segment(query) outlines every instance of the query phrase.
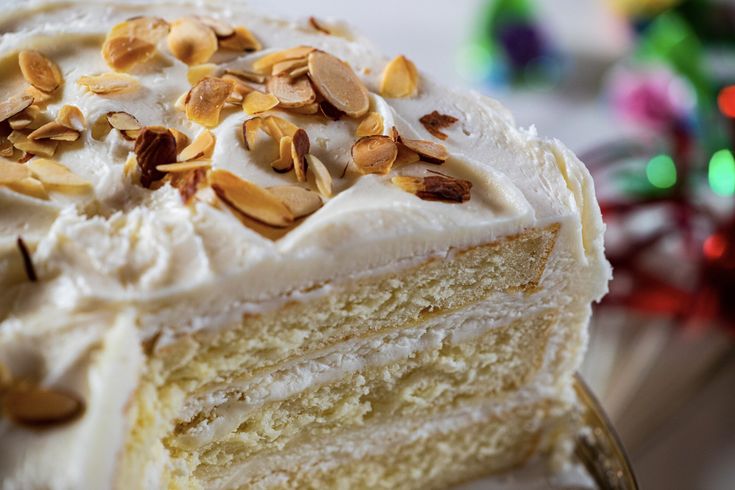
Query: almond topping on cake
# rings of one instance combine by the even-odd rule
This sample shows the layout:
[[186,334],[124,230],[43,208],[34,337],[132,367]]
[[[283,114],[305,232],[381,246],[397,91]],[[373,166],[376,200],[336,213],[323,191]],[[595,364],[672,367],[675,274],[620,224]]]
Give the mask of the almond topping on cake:
[[185,147],[189,144],[189,137],[184,133],[174,128],[169,128],[169,132],[170,131],[174,137],[176,144],[176,149],[177,155],[181,153]]
[[451,203],[464,203],[470,199],[470,191],[473,184],[469,181],[442,175],[434,175],[425,177],[397,176],[390,179],[393,183],[405,191],[411,193],[424,200],[431,201],[439,201]]
[[28,134],[28,139],[32,140],[49,139],[57,141],[76,141],[79,137],[80,133],[61,124],[56,121],[50,121]]
[[173,135],[168,129],[161,127],[144,127],[135,142],[134,150],[137,160],[137,164],[141,173],[140,182],[145,188],[150,188],[153,182],[157,181],[164,177],[164,173],[157,169],[158,165],[168,164],[176,162],[176,141]]
[[236,69],[226,69],[225,72],[226,75],[231,75],[240,79],[244,81],[260,84],[264,84],[266,81],[266,76],[258,73],[246,70]]
[[218,39],[226,38],[234,34],[234,28],[228,23],[224,21],[220,20],[207,16],[200,15],[194,17],[213,31]]
[[325,165],[317,157],[312,154],[307,154],[306,159],[308,164],[308,168],[311,170],[315,177],[315,182],[320,193],[326,197],[332,197],[332,177]]
[[396,159],[398,150],[396,144],[389,136],[377,135],[375,136],[368,136],[360,138],[352,147],[351,154],[354,162],[360,172],[364,174],[387,174],[390,170],[393,164]]
[[218,49],[218,41],[214,31],[208,26],[198,19],[190,17],[185,17],[174,22],[168,35],[167,40],[168,46],[171,52],[176,58],[189,65],[193,65],[206,63]]
[[451,126],[457,122],[458,118],[448,115],[439,113],[438,111],[433,111],[432,113],[422,116],[419,120],[422,125],[426,128],[426,130],[434,136],[442,140],[446,140],[449,136],[440,130]]
[[144,126],[133,116],[127,112],[119,111],[114,112],[109,112],[106,114],[107,120],[111,127],[120,131],[121,133],[126,139],[135,140]]
[[242,133],[243,141],[247,150],[250,150],[254,148],[258,132],[263,126],[263,118],[257,116],[244,121],[242,128]]
[[370,105],[367,89],[347,63],[327,53],[320,51],[313,51],[308,56],[308,69],[309,75],[316,89],[334,108],[352,118],[359,118],[367,113]]
[[197,168],[184,172],[171,173],[171,185],[179,190],[179,193],[184,204],[190,204],[199,189],[206,185],[208,168]]
[[279,104],[278,98],[272,94],[265,94],[257,91],[253,91],[245,95],[242,106],[244,111],[248,114],[252,115],[264,112],[274,108]]
[[28,165],[20,164],[0,157],[0,185],[4,185],[13,183],[32,176]]
[[299,46],[296,47],[271,53],[264,56],[253,63],[253,70],[258,73],[263,74],[267,74],[271,72],[274,65],[282,61],[306,58],[311,52],[315,51],[315,48],[308,46]]
[[107,40],[117,37],[128,37],[140,39],[149,43],[155,45],[170,32],[170,24],[163,19],[157,17],[147,16],[138,16],[122,22],[114,26],[107,35]]
[[279,146],[279,157],[270,164],[273,170],[278,173],[285,173],[290,171],[294,166],[294,161],[292,155],[292,147],[293,139],[289,136],[282,136],[278,142]]
[[188,68],[187,75],[187,79],[190,85],[193,86],[203,79],[207,77],[214,77],[217,69],[217,65],[212,63],[205,63],[203,64],[193,65]]
[[28,95],[14,95],[0,103],[0,122],[1,122],[21,112],[33,104],[34,98]]
[[30,426],[48,426],[66,423],[78,418],[84,411],[84,404],[77,398],[69,393],[36,387],[14,387],[7,390],[3,396],[3,411],[10,419],[19,424]]
[[156,168],[158,171],[170,173],[178,173],[185,172],[196,169],[207,168],[211,167],[211,160],[193,160],[189,161],[176,163],[158,165]]
[[380,92],[382,96],[389,98],[406,98],[415,96],[418,91],[418,73],[414,64],[404,56],[400,55],[390,61],[383,71],[380,87]]
[[278,141],[284,136],[288,136],[293,137],[296,132],[299,128],[289,121],[278,116],[271,115],[264,118],[264,131],[275,140]]
[[152,57],[156,50],[155,45],[142,39],[135,37],[113,37],[107,39],[103,45],[102,50],[103,57],[108,66],[117,71],[126,71],[138,64],[144,62]]
[[219,169],[210,172],[210,183],[217,196],[234,209],[256,220],[275,227],[285,227],[294,222],[294,215],[280,199],[265,189],[228,171]]
[[315,17],[311,16],[310,18],[309,16],[309,22],[310,26],[314,28],[316,30],[325,34],[330,35],[331,33],[328,29],[323,26]]
[[232,35],[219,39],[219,46],[221,49],[225,49],[233,51],[248,52],[258,51],[258,50],[262,49],[262,45],[252,33],[247,28],[240,26],[236,26]]
[[19,53],[18,60],[22,74],[26,81],[37,89],[47,93],[53,92],[60,86],[63,80],[58,65],[38,51],[34,50],[24,50]]
[[355,134],[358,137],[381,135],[384,130],[384,123],[383,118],[378,112],[370,112],[360,123],[357,128]]
[[277,98],[281,107],[286,108],[297,108],[306,106],[316,101],[316,94],[308,78],[302,77],[296,79],[292,79],[286,76],[273,76],[268,79],[267,86],[268,91]]
[[298,185],[282,185],[267,188],[267,190],[276,197],[281,200],[292,213],[295,219],[310,215],[319,209],[323,204],[319,194]]
[[192,121],[207,127],[215,127],[219,122],[220,112],[233,88],[233,83],[229,81],[216,78],[207,77],[199,81],[188,93],[185,100],[185,106],[187,118]]
[[309,152],[310,148],[310,143],[309,138],[305,130],[299,128],[293,135],[292,139],[291,152],[295,174],[299,182],[306,182],[307,165],[306,156]]
[[177,161],[184,162],[201,158],[210,158],[214,149],[215,143],[215,135],[210,131],[206,129],[197,135],[191,143],[178,154]]
[[445,146],[440,144],[428,141],[399,138],[399,144],[403,145],[408,149],[418,154],[421,160],[427,162],[427,163],[440,164],[444,163],[449,157],[448,152]]
[[419,162],[421,158],[419,154],[400,143],[397,143],[398,153],[394,165],[404,165]]
[[30,161],[27,164],[33,175],[37,179],[49,188],[73,192],[81,190],[85,190],[91,186],[90,182],[80,177],[72,172],[68,168],[57,161],[43,158],[35,158]]
[[84,115],[78,107],[71,105],[64,105],[60,110],[57,116],[56,121],[66,127],[80,132],[87,128],[87,124]]
[[[38,106],[32,105],[7,119],[9,125],[11,129],[22,129],[30,127],[33,124],[42,122],[41,117],[42,113]],[[41,126],[35,125],[36,129]]]
[[29,139],[26,133],[14,129],[7,138],[13,145],[17,149],[32,155],[38,155],[49,158],[53,156],[58,146],[58,141],[48,139],[40,140],[33,140]]
[[78,79],[77,83],[85,87],[90,91],[99,95],[110,95],[128,93],[136,90],[140,87],[140,83],[136,77],[123,73],[108,72],[99,75],[83,76]]

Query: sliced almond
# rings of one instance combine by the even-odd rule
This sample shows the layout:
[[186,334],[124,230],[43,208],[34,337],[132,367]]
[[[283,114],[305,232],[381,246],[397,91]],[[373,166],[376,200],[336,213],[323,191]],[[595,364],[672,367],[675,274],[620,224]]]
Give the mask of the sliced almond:
[[328,29],[323,26],[315,17],[311,16],[310,18],[309,16],[309,22],[310,26],[314,28],[316,30],[325,34],[330,35],[331,33]]
[[106,116],[109,123],[112,127],[121,131],[130,130],[137,130],[142,129],[143,125],[133,116],[127,112],[119,111],[114,112],[108,112]]
[[31,173],[27,165],[18,163],[2,158],[0,158],[0,185],[7,185],[22,180],[31,176]]
[[370,112],[361,122],[358,126],[355,133],[357,137],[380,135],[384,132],[384,123],[382,115],[376,112]]
[[249,92],[244,98],[243,103],[243,110],[248,114],[252,115],[264,112],[274,108],[279,104],[278,98],[272,94],[264,94],[257,91]]
[[[32,105],[8,119],[8,123],[11,129],[22,129],[30,127],[33,123],[38,121],[40,124],[41,111],[38,106]],[[41,126],[35,125],[36,129]]]
[[290,73],[294,70],[299,68],[308,67],[308,63],[307,58],[298,58],[298,59],[282,61],[277,63],[273,65],[271,74],[275,76],[282,75],[286,75]]
[[309,54],[308,59],[309,75],[317,91],[333,106],[338,110],[353,118],[361,117],[368,112],[370,104],[367,90],[361,81],[350,67],[346,63],[331,55],[320,51],[314,51]]
[[351,152],[353,160],[359,171],[364,174],[387,174],[390,170],[397,156],[398,150],[395,142],[389,136],[376,135],[378,136],[367,136],[359,139],[353,146]]
[[180,111],[185,111],[186,109],[186,102],[190,91],[187,91],[177,98],[177,99],[174,104],[174,108]]
[[11,388],[3,395],[3,411],[10,419],[19,424],[30,426],[49,426],[67,423],[81,416],[84,410],[84,405],[78,398],[68,393],[42,388]]
[[217,38],[213,30],[196,18],[189,17],[185,17],[173,23],[167,38],[168,46],[172,54],[178,59],[189,65],[194,65],[208,62],[217,49],[218,45]]
[[102,49],[102,55],[107,65],[116,71],[127,71],[136,65],[144,62],[151,58],[156,50],[155,45],[142,39],[135,37],[108,37],[104,43]]
[[90,129],[92,138],[96,140],[102,140],[110,132],[112,128],[107,118],[107,114],[103,114],[98,117],[91,125]]
[[267,190],[228,171],[219,169],[211,172],[210,177],[211,186],[219,198],[233,208],[254,219],[269,225],[277,227],[288,227],[294,220],[294,215],[283,202]]
[[193,86],[206,77],[213,77],[217,68],[217,65],[212,63],[204,63],[190,66],[187,72],[187,77],[189,84]]
[[37,106],[42,109],[45,109],[49,102],[50,102],[57,97],[50,93],[44,92],[30,85],[25,88],[23,93],[34,98],[33,105]]
[[36,88],[44,92],[49,93],[57,89],[63,81],[61,73],[58,66],[54,62],[38,51],[32,50],[24,50],[19,53],[18,60],[22,74],[26,81]]
[[57,161],[43,158],[35,158],[27,163],[34,177],[43,183],[46,187],[54,189],[76,191],[88,189],[91,185],[88,180],[82,178],[75,174],[68,168]]
[[171,185],[179,190],[180,195],[184,204],[189,204],[206,182],[207,176],[208,168],[198,168],[184,172],[178,172],[169,174],[171,177]]
[[267,90],[277,98],[281,107],[288,108],[296,108],[305,106],[316,102],[316,94],[308,78],[304,77],[296,79],[280,76],[271,76],[267,83]]
[[306,159],[308,164],[308,168],[311,170],[315,177],[315,182],[320,193],[326,197],[332,197],[332,177],[325,165],[317,157],[312,154],[307,154]]
[[258,73],[266,74],[271,72],[273,65],[283,61],[303,58],[305,57],[315,50],[315,48],[308,46],[299,46],[296,47],[271,53],[262,57],[253,63],[253,70]]
[[19,150],[35,155],[39,155],[45,157],[52,157],[57,149],[58,142],[50,139],[40,140],[30,140],[27,135],[19,131],[12,131],[8,137],[8,138],[13,144],[13,146]]
[[108,95],[128,93],[135,91],[140,87],[140,83],[136,77],[123,73],[114,73],[111,72],[98,75],[88,76],[83,76],[78,79],[77,83],[86,87],[90,91],[99,95]]
[[43,184],[38,180],[32,177],[29,177],[6,185],[7,187],[12,190],[26,195],[40,199],[47,200],[49,196]]
[[13,156],[14,148],[11,142],[4,137],[0,137],[0,156],[9,158]]
[[180,162],[185,162],[191,160],[211,157],[215,144],[215,136],[210,130],[205,129],[185,148],[178,154],[177,161]]
[[247,28],[240,26],[235,27],[232,35],[220,39],[219,46],[220,48],[234,51],[245,52],[252,52],[262,49],[262,45],[252,33]]
[[221,78],[225,80],[229,81],[233,83],[233,92],[230,97],[237,96],[242,104],[244,98],[247,94],[256,90],[255,88],[249,85],[240,78],[230,74],[225,73]]
[[156,168],[158,171],[170,173],[176,173],[185,172],[196,169],[203,168],[207,168],[211,167],[211,160],[192,160],[190,161],[167,164],[158,165]]
[[293,168],[292,147],[292,138],[289,136],[283,136],[279,142],[279,158],[271,162],[271,168],[278,173],[284,173],[288,172]]
[[245,144],[245,148],[248,150],[252,150],[255,146],[257,138],[258,131],[262,128],[263,124],[263,120],[260,116],[256,116],[247,120],[243,122],[242,130],[243,140]]
[[291,152],[295,174],[299,182],[305,182],[307,177],[306,173],[307,173],[308,164],[306,160],[306,156],[310,150],[310,142],[307,134],[305,130],[299,128],[294,134],[292,138],[291,148]]
[[73,129],[71,129],[55,121],[51,121],[33,131],[28,135],[28,139],[32,140],[49,139],[60,141],[76,141],[79,137],[79,132]]
[[208,77],[198,82],[190,91],[186,99],[186,114],[188,119],[207,127],[215,127],[219,122],[220,112],[226,101],[232,91],[233,86],[232,82],[216,78],[210,78]]
[[153,183],[164,177],[164,174],[157,169],[157,166],[176,162],[176,141],[173,135],[167,128],[159,127],[145,127],[135,141],[134,150],[141,175],[140,184],[149,189]]
[[322,206],[322,200],[318,194],[306,188],[296,185],[282,185],[267,188],[267,190],[285,204],[287,208],[291,211],[296,219],[312,214]]
[[297,68],[288,73],[288,77],[292,79],[295,79],[308,75],[309,71],[308,66],[304,66],[304,67]]
[[470,181],[439,175],[423,177],[399,176],[390,179],[393,183],[405,191],[411,193],[424,200],[433,201],[439,201],[453,203],[464,203],[470,199],[470,192],[472,185]]
[[264,131],[275,140],[278,141],[284,136],[288,136],[293,137],[293,136],[299,128],[289,121],[278,116],[272,115],[263,118],[264,126]]
[[181,152],[189,143],[189,139],[187,135],[182,132],[178,130],[173,128],[169,128],[169,132],[170,131],[174,137],[176,144],[176,152],[178,156]]
[[304,115],[311,115],[318,114],[320,110],[320,104],[316,102],[309,104],[302,107],[298,107],[289,109],[293,113]]
[[236,69],[226,69],[225,72],[226,75],[231,75],[246,81],[260,84],[264,84],[266,81],[266,76],[258,73],[246,70]]
[[169,33],[170,29],[170,25],[164,20],[158,17],[144,16],[139,16],[124,21],[114,26],[108,34],[107,39],[115,37],[131,37],[143,40],[154,45]]
[[418,162],[421,160],[419,154],[409,149],[401,143],[397,143],[398,153],[394,165],[405,165]]
[[400,138],[400,143],[410,150],[415,152],[419,155],[421,160],[429,163],[440,164],[444,163],[448,159],[449,155],[445,146],[434,142],[422,140],[415,140]]
[[434,111],[421,117],[419,121],[425,128],[430,133],[434,136],[445,141],[448,137],[447,134],[441,131],[443,129],[451,126],[459,120],[455,117],[450,115],[442,114],[437,111]]
[[225,38],[230,36],[234,34],[234,30],[232,26],[226,22],[207,16],[196,16],[197,19],[212,30],[218,38]]
[[34,102],[34,98],[32,96],[24,95],[15,95],[0,103],[0,122],[1,122],[19,113],[29,107]]
[[418,73],[414,64],[404,56],[400,55],[389,62],[383,72],[380,87],[380,92],[382,96],[390,98],[401,98],[412,97],[416,95],[418,91]]
[[84,115],[78,107],[71,105],[64,105],[60,110],[57,116],[56,121],[68,128],[81,132],[87,127]]

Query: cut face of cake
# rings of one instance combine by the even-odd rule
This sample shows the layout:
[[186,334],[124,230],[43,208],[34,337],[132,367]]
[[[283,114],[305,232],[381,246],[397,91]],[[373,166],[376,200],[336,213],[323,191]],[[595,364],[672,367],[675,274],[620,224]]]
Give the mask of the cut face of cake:
[[471,92],[443,87],[419,71],[406,57],[384,58],[350,30],[321,21],[278,21],[234,5],[66,3],[18,5],[0,20],[0,363],[0,480],[5,489],[200,488],[439,488],[522,465],[568,436],[575,400],[570,384],[584,352],[591,303],[605,293],[610,273],[601,245],[603,228],[589,173],[564,145],[515,127],[511,117],[497,102]]

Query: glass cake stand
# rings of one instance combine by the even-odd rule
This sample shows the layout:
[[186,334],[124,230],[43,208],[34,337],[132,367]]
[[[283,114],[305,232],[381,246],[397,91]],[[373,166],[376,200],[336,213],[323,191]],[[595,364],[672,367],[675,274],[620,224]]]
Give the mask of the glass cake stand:
[[579,490],[638,490],[638,485],[630,463],[617,434],[607,416],[594,395],[581,376],[577,374],[574,381],[574,388],[580,403],[579,409],[584,429],[575,441],[574,453],[575,459],[568,469],[558,475],[548,475],[547,463],[540,461],[531,462],[521,470],[476,481],[460,486],[456,490]]

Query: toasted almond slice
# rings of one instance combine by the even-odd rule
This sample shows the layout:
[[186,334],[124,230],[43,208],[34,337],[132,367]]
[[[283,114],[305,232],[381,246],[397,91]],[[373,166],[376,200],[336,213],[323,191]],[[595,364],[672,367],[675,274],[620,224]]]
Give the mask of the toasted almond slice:
[[226,100],[226,103],[238,106],[242,106],[242,104],[244,100],[244,96],[240,91],[233,88],[233,90],[230,94]]
[[[41,115],[41,110],[36,105],[32,105],[17,114],[8,118],[8,122],[11,129],[22,129],[30,127],[35,122],[41,123],[40,119]],[[35,128],[40,127],[39,125],[35,125]]]
[[312,214],[322,206],[322,200],[318,194],[306,188],[296,185],[282,185],[267,188],[267,190],[283,202],[286,206],[293,214],[296,219]]
[[73,129],[68,128],[55,121],[51,121],[33,131],[28,135],[28,139],[32,140],[49,139],[60,141],[74,141],[79,138],[79,132]]
[[279,62],[273,65],[272,70],[272,75],[276,76],[284,74],[288,74],[295,69],[309,66],[308,65],[307,58],[297,58],[299,59],[288,60]]
[[3,412],[16,423],[28,426],[51,426],[69,422],[79,417],[84,412],[84,405],[79,399],[72,395],[64,392],[40,388],[9,388],[3,396]]
[[0,102],[0,122],[1,122],[19,113],[29,107],[34,101],[34,97],[27,95],[15,95],[4,101]]
[[139,169],[136,155],[130,153],[124,164],[123,169],[123,174],[131,179],[135,178],[138,173],[138,169]]
[[213,77],[217,68],[217,65],[212,63],[205,63],[203,64],[193,65],[189,67],[187,74],[187,78],[189,83],[193,86],[206,77]]
[[163,178],[164,174],[157,169],[157,165],[172,163],[176,162],[176,141],[172,133],[167,128],[161,127],[145,127],[136,139],[134,149],[138,167],[140,171],[140,182],[144,187],[149,188],[157,181]]
[[434,175],[425,177],[398,176],[392,178],[392,182],[404,190],[411,193],[424,200],[433,201],[439,201],[451,203],[463,203],[469,200],[471,196],[470,192],[473,184],[469,181],[442,175]]
[[158,171],[170,173],[175,173],[186,172],[190,170],[201,168],[207,168],[211,167],[211,160],[190,160],[190,161],[175,163],[158,165],[156,168]]
[[8,137],[8,138],[13,144],[13,146],[19,150],[35,155],[39,155],[45,157],[51,157],[55,152],[58,145],[57,141],[47,139],[45,140],[32,140],[28,139],[27,135],[19,131],[12,131]]
[[265,74],[270,73],[274,64],[284,61],[303,58],[305,57],[315,50],[315,48],[308,46],[299,46],[296,47],[271,53],[262,57],[253,63],[253,70],[258,73]]
[[177,158],[177,162],[184,162],[196,159],[211,157],[215,144],[215,136],[211,131],[204,129],[189,145],[180,152]]
[[308,78],[304,77],[296,79],[280,76],[272,76],[267,83],[267,90],[278,99],[279,105],[285,108],[295,108],[302,107],[316,102],[316,94]]
[[291,151],[295,174],[299,182],[305,182],[307,177],[307,172],[308,164],[305,157],[309,153],[310,147],[310,142],[307,134],[305,130],[299,128],[294,134],[292,138]]
[[408,149],[417,153],[423,161],[436,164],[441,164],[445,162],[449,156],[445,146],[437,143],[423,140],[414,140],[401,138],[399,141]]
[[412,97],[416,95],[418,90],[418,73],[414,64],[404,56],[400,55],[390,61],[384,70],[380,86],[380,92],[382,96],[392,98],[401,98]]
[[0,156],[9,158],[13,156],[14,148],[11,142],[4,137],[0,137]]
[[60,86],[63,80],[58,66],[54,62],[38,51],[32,50],[24,50],[19,53],[18,59],[21,71],[25,80],[36,88],[44,92],[49,93],[54,91]]
[[114,26],[108,34],[107,39],[115,37],[134,37],[155,45],[170,32],[170,25],[164,20],[158,17],[144,16],[139,16],[124,21]]
[[264,84],[266,81],[266,76],[258,73],[246,70],[236,69],[226,69],[225,72],[226,75],[231,75],[238,78],[243,79],[241,80],[260,84]]
[[247,120],[243,122],[242,131],[243,139],[246,149],[249,150],[253,149],[255,146],[258,131],[262,128],[263,124],[263,120],[260,116],[256,116]]
[[326,197],[332,197],[332,178],[327,168],[317,157],[312,154],[307,154],[306,158],[308,165],[315,177],[315,182],[320,193]]
[[229,81],[233,83],[233,92],[237,92],[237,93],[242,100],[245,95],[257,89],[246,83],[240,78],[231,74],[225,73],[221,78],[225,80]]
[[308,66],[304,66],[304,67],[297,68],[288,73],[288,77],[292,79],[296,79],[300,77],[308,75],[309,71]]
[[186,99],[186,114],[188,119],[208,127],[213,127],[218,124],[221,110],[233,89],[233,85],[230,81],[209,77],[201,80],[191,89]]
[[116,71],[126,71],[138,64],[146,61],[152,57],[155,52],[155,45],[142,39],[135,37],[114,37],[107,38],[102,47],[102,55],[107,65]]
[[295,220],[293,214],[285,204],[273,194],[261,187],[249,181],[242,179],[229,171],[218,169],[210,173],[210,183],[217,196],[230,206],[250,217],[266,224],[277,227],[287,227]]
[[133,141],[137,139],[137,138],[140,134],[142,130],[142,128],[134,130],[121,130],[120,132],[123,137],[127,140]]
[[292,147],[292,138],[289,136],[283,136],[279,142],[279,158],[271,162],[271,168],[278,173],[284,173],[288,172],[293,168]]
[[256,90],[245,95],[243,102],[243,110],[248,114],[252,115],[267,111],[276,107],[279,103],[278,98],[272,94],[264,94]]
[[401,143],[397,143],[398,153],[394,165],[404,165],[413,163],[417,162],[421,160],[420,156],[414,151],[409,149]]
[[[184,204],[190,204],[195,196],[200,190],[207,179],[208,168],[204,167],[183,172],[170,173],[171,179],[171,185],[179,190],[179,193]],[[211,192],[212,189],[206,188]]]
[[31,176],[31,173],[27,165],[18,163],[2,158],[0,158],[0,185],[4,185],[13,183],[27,178]]
[[127,112],[119,111],[109,112],[106,115],[109,124],[114,128],[123,131],[131,130],[133,131],[142,129],[143,125],[133,116]]
[[430,133],[434,136],[442,140],[446,140],[449,136],[440,130],[451,126],[459,120],[456,117],[440,113],[434,109],[434,111],[421,117],[419,121],[425,128]]
[[351,152],[353,160],[359,171],[364,174],[376,173],[377,174],[387,174],[390,170],[397,156],[398,150],[395,142],[389,136],[376,135],[378,136],[367,136],[359,139],[353,146]]
[[61,190],[83,190],[90,187],[90,182],[71,172],[68,168],[57,161],[43,158],[35,158],[27,163],[34,177],[41,181],[46,187],[53,188],[58,188]]
[[252,33],[247,28],[240,26],[234,27],[234,33],[227,37],[221,38],[219,44],[220,48],[229,50],[245,52],[252,52],[262,49],[262,45]]
[[316,102],[309,104],[302,107],[293,108],[289,109],[291,112],[304,115],[311,115],[318,114],[320,110],[320,104]]
[[128,93],[137,90],[140,84],[137,78],[128,74],[108,72],[98,75],[80,77],[77,81],[78,84],[87,87],[88,90],[99,95],[107,95]]
[[331,33],[328,29],[321,24],[315,17],[311,16],[310,18],[309,16],[309,22],[310,26],[314,28],[316,30],[325,34],[330,35]]
[[225,38],[233,35],[235,31],[231,25],[224,21],[220,20],[207,16],[196,16],[197,19],[212,30],[218,38]]
[[264,131],[275,140],[278,141],[284,136],[288,136],[293,137],[293,136],[299,128],[289,121],[278,116],[271,115],[264,118]]
[[7,187],[14,191],[33,197],[45,200],[48,200],[48,194],[43,184],[38,180],[32,177],[28,177],[15,182],[7,184]]
[[167,38],[168,45],[171,52],[178,59],[189,65],[194,65],[208,62],[212,55],[216,52],[218,44],[216,35],[211,29],[199,20],[189,17],[185,17],[173,23]]
[[355,73],[346,63],[331,55],[320,51],[314,51],[309,54],[308,59],[309,75],[317,91],[332,105],[338,110],[354,118],[361,117],[368,112],[370,104],[367,90]]
[[90,129],[92,138],[96,140],[100,140],[104,138],[110,132],[112,128],[109,122],[106,113],[98,117],[91,125]]
[[378,112],[370,112],[361,122],[358,126],[355,133],[357,137],[380,135],[384,132],[384,125],[383,118]]
[[78,107],[71,105],[64,105],[60,110],[57,116],[56,121],[68,128],[73,129],[79,132],[83,131],[87,127],[84,115]]
[[169,130],[175,139],[176,145],[176,152],[178,156],[181,152],[189,143],[189,139],[187,135],[180,131],[174,128],[169,128]]
[[185,111],[186,109],[186,103],[187,99],[189,96],[190,91],[187,91],[177,98],[177,99],[174,104],[174,108],[180,111]]

